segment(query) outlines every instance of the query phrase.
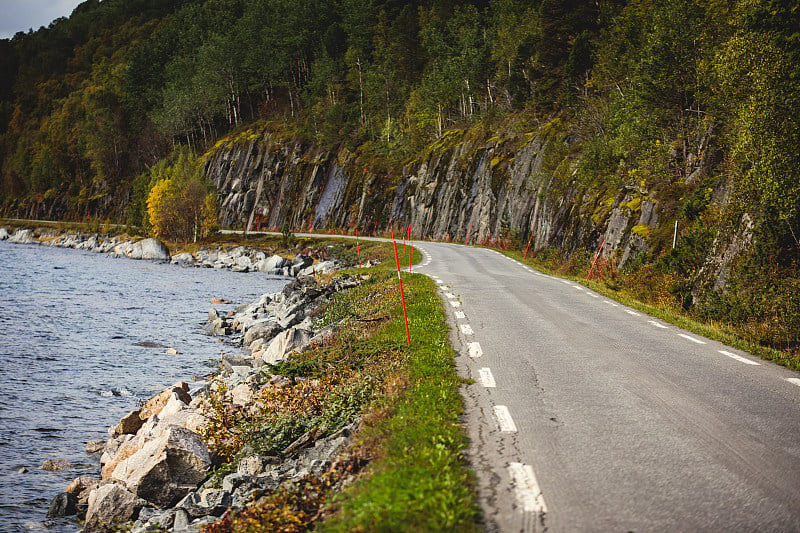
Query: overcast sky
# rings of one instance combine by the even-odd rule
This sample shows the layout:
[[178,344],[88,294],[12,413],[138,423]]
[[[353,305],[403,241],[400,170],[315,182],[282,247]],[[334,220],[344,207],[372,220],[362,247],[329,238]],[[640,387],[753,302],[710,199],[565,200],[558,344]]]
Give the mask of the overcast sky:
[[68,17],[76,6],[84,0],[0,0],[0,38],[12,38],[17,31],[27,32],[31,27],[35,30],[42,26],[47,26],[55,19],[61,17]]

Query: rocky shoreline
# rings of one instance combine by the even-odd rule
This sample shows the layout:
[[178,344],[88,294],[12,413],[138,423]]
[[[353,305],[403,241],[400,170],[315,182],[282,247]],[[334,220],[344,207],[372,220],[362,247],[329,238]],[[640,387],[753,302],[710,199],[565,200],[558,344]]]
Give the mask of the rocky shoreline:
[[166,531],[193,531],[217,520],[230,510],[241,510],[263,493],[296,482],[310,475],[320,475],[337,461],[359,424],[357,419],[333,431],[317,428],[304,434],[275,457],[244,453],[236,470],[217,480],[208,476],[218,462],[201,436],[212,397],[222,390],[226,409],[248,409],[259,391],[267,387],[279,388],[287,382],[287,378],[271,374],[269,365],[285,361],[291,354],[304,351],[328,338],[335,330],[331,327],[316,329],[312,315],[336,293],[360,285],[362,278],[338,277],[323,285],[308,277],[301,277],[289,283],[281,292],[264,295],[255,302],[241,306],[230,316],[221,317],[214,309],[209,311],[208,334],[230,335],[233,342],[241,343],[242,353],[222,354],[218,374],[191,386],[183,381],[167,388],[146,401],[109,429],[109,440],[87,442],[87,453],[100,453],[101,478],[79,477],[51,501],[48,517],[76,515],[84,521],[84,532],[109,530],[118,525],[132,522],[131,532]]
[[36,244],[54,247],[75,249],[107,254],[113,257],[123,257],[131,259],[163,261],[186,267],[226,269],[236,272],[263,272],[271,275],[291,277],[327,274],[342,268],[341,262],[335,259],[320,261],[314,264],[314,258],[306,254],[298,254],[291,260],[278,255],[268,256],[263,252],[251,247],[239,246],[230,249],[216,248],[202,248],[193,254],[186,252],[170,255],[169,249],[159,240],[148,238],[139,240],[122,238],[94,233],[90,234],[78,233],[60,233],[54,230],[21,228],[13,231],[0,226],[0,241],[5,240],[18,244]]
[[222,316],[215,308],[209,309],[206,334],[224,337],[241,351],[221,354],[218,372],[193,383],[178,382],[145,401],[109,428],[109,440],[87,442],[86,453],[99,455],[100,477],[80,476],[52,499],[47,517],[75,516],[83,522],[83,532],[108,531],[129,523],[131,532],[168,531],[196,531],[229,513],[243,509],[265,493],[297,483],[310,476],[320,476],[340,460],[360,422],[356,418],[337,428],[319,427],[307,432],[273,457],[243,452],[234,471],[212,478],[211,473],[221,462],[203,435],[214,401],[221,401],[225,409],[238,410],[251,408],[257,395],[265,389],[287,386],[288,378],[270,373],[270,366],[324,342],[334,333],[335,327],[318,328],[312,318],[336,293],[360,285],[362,277],[337,277],[321,285],[313,274],[326,274],[342,267],[338,260],[315,263],[311,256],[299,254],[291,261],[275,254],[270,257],[252,248],[208,249],[171,256],[163,243],[152,238],[135,241],[94,234],[59,234],[45,230],[18,229],[12,233],[0,226],[0,240],[86,250],[118,257],[164,261],[183,266],[222,268],[240,272],[257,271],[296,277],[279,292],[265,295]]

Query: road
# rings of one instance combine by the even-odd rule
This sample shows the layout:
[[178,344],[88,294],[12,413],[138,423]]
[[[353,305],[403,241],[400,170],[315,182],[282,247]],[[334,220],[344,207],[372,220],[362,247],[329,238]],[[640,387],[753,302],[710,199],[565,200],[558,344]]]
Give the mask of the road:
[[424,262],[413,269],[435,278],[448,309],[460,373],[476,382],[464,388],[467,427],[472,441],[469,457],[477,472],[480,498],[489,531],[800,531],[800,380],[796,373],[660,321],[605,298],[573,282],[543,275],[494,251],[439,243],[415,243],[424,254]]

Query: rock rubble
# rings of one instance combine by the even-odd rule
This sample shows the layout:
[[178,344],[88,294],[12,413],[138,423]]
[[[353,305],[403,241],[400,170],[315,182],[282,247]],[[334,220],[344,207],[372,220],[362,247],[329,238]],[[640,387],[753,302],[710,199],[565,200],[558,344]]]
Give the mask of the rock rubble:
[[110,439],[101,447],[95,441],[88,449],[101,452],[101,479],[80,476],[52,501],[49,517],[76,513],[85,520],[84,532],[105,531],[132,521],[131,531],[137,533],[156,531],[193,531],[218,519],[229,509],[242,509],[258,495],[301,479],[310,474],[320,475],[335,462],[358,427],[358,420],[332,433],[322,427],[309,431],[287,447],[277,458],[244,453],[236,471],[223,477],[218,487],[208,479],[214,460],[199,433],[206,419],[203,408],[213,389],[221,384],[228,390],[232,404],[244,408],[250,404],[256,390],[283,378],[270,375],[265,364],[285,360],[294,352],[302,352],[332,333],[329,328],[318,332],[311,319],[313,312],[328,301],[333,294],[360,284],[361,278],[339,277],[322,286],[306,276],[291,282],[280,292],[264,295],[255,302],[239,307],[232,316],[221,317],[213,310],[209,312],[210,329],[213,334],[235,334],[234,342],[240,342],[244,353],[222,354],[219,376],[195,384],[191,391],[187,383],[181,382],[167,388],[141,404],[109,429]]

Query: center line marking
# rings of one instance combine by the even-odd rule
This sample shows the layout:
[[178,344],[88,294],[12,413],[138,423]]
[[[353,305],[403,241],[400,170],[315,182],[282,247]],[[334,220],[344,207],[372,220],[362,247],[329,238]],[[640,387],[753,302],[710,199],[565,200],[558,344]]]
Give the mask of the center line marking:
[[464,335],[474,335],[474,331],[473,330],[469,324],[461,324],[460,327],[461,330]]
[[662,324],[652,320],[647,321],[652,325],[659,328],[664,329],[668,329],[668,327]]
[[796,385],[800,386],[800,378],[786,378],[786,382],[787,381],[795,385]]
[[479,373],[482,385],[487,388],[496,388],[496,383],[491,371],[490,368],[480,368]]
[[510,463],[508,467],[509,474],[513,483],[517,499],[521,506],[524,512],[543,515],[548,511],[540,488],[532,467],[521,463]]
[[461,305],[461,303],[459,301],[455,300],[450,300],[450,303],[452,307],[460,307]]
[[639,313],[636,312],[631,310],[626,310],[626,314],[627,313],[633,316],[640,316]]
[[517,432],[517,428],[513,420],[507,407],[502,405],[494,406],[494,413],[498,423],[501,432]]
[[458,319],[464,319],[465,317],[465,313],[462,311],[455,311],[455,317]]
[[750,360],[733,353],[723,350],[719,350],[719,354],[720,353],[743,363],[751,365],[760,365],[760,363],[755,361]]
[[469,357],[474,358],[480,358],[483,354],[481,346],[478,342],[471,342],[467,345],[468,347]]
[[699,344],[706,344],[706,342],[704,341],[688,335],[680,333],[678,333],[678,336]]

